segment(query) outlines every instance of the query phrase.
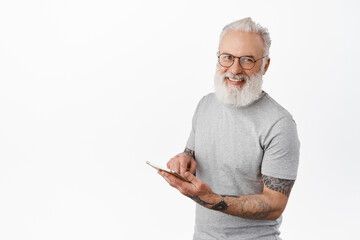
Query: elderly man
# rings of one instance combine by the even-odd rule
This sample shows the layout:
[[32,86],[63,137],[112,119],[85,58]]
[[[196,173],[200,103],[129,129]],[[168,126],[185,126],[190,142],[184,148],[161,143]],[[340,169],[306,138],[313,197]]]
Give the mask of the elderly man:
[[299,158],[299,142],[295,123],[291,115],[265,92],[262,89],[262,77],[266,72],[270,64],[269,51],[271,41],[267,29],[253,22],[251,18],[245,18],[225,26],[220,37],[217,67],[215,77],[215,93],[211,93],[201,99],[196,109],[192,122],[192,129],[184,152],[171,159],[167,165],[169,169],[178,172],[191,182],[183,181],[163,171],[158,171],[169,184],[197,203],[195,225],[194,239],[279,239],[279,228],[282,218],[282,214],[285,208],[293,185],[296,178]]

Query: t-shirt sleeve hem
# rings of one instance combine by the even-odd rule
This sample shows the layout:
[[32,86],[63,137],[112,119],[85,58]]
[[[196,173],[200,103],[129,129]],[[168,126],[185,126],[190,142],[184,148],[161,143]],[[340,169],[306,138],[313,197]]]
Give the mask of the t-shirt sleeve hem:
[[269,176],[269,177],[273,177],[283,179],[292,180],[296,180],[297,176],[295,175],[286,175],[277,173],[269,172],[262,172],[262,175]]

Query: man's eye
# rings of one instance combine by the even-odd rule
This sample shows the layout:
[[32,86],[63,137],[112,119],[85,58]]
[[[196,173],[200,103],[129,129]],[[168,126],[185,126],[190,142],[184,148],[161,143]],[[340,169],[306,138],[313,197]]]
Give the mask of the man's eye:
[[241,57],[241,62],[246,63],[254,63],[255,62],[254,59],[246,57],[242,58]]
[[224,55],[221,57],[225,60],[232,60],[232,56],[230,55]]

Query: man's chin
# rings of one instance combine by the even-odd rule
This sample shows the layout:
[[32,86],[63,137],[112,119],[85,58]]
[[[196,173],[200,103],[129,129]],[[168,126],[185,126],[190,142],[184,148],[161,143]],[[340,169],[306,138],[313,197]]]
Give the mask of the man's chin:
[[229,80],[228,77],[222,76],[217,72],[217,75],[215,75],[215,94],[218,99],[222,102],[228,105],[235,107],[243,107],[247,106],[251,104],[258,99],[261,95],[262,89],[261,90],[262,82],[262,76],[255,76],[251,79],[246,79],[238,82]]

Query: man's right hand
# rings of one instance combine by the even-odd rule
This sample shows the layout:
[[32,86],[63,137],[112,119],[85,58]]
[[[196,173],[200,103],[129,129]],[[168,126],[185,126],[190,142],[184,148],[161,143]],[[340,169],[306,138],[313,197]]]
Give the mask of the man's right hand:
[[188,171],[194,175],[196,170],[197,164],[194,158],[194,151],[191,150],[186,148],[184,152],[177,155],[169,160],[166,167],[176,172],[180,173],[180,175],[184,177],[184,173]]

